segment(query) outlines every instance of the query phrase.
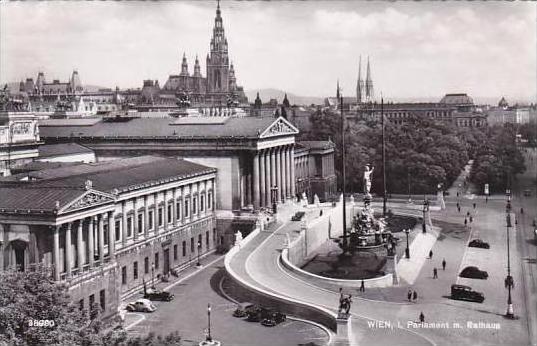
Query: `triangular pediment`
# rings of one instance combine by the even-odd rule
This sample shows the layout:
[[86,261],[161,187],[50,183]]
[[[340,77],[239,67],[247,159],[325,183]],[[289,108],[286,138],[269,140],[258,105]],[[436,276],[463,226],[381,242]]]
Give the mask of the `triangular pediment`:
[[291,134],[297,135],[300,131],[283,117],[279,117],[266,129],[260,134],[260,138],[264,138],[285,135],[293,135]]
[[115,202],[114,196],[100,191],[92,190],[88,190],[71,202],[60,208],[58,212],[59,214],[66,213],[89,208],[101,205]]

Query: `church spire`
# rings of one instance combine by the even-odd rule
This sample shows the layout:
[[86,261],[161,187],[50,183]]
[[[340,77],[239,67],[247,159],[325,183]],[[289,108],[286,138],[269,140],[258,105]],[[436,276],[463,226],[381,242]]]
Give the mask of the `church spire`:
[[186,56],[185,52],[183,55],[181,67],[181,71],[180,75],[183,76],[188,76],[189,74],[188,69],[188,65],[186,57]]
[[361,56],[360,54],[359,61],[358,79],[357,82],[357,91],[356,89],[357,95],[357,103],[360,104],[361,104],[363,100],[364,88],[364,82],[361,77]]
[[372,82],[370,67],[369,57],[368,55],[367,66],[367,72],[366,79],[365,92],[367,101],[371,101],[370,102],[374,100],[374,95],[373,80]]

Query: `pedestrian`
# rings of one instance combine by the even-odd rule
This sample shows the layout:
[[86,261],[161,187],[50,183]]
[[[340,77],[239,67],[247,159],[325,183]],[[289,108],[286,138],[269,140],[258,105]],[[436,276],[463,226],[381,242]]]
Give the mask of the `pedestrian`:
[[468,222],[467,218],[465,218],[464,223],[464,224],[466,227]]
[[363,278],[361,281],[361,285],[359,290],[362,292],[365,292],[365,284]]
[[470,215],[470,212],[468,210],[467,212],[467,217],[471,216]]
[[424,312],[420,312],[419,319],[422,324],[425,320],[425,317],[423,313]]
[[433,270],[433,279],[437,279],[438,277],[438,272],[436,267],[434,267]]
[[323,210],[321,208],[319,216],[320,218],[323,214]]
[[429,257],[431,260],[433,256],[433,252],[431,249],[429,253]]
[[473,205],[473,209],[476,209],[476,204],[474,201]]
[[459,197],[459,193],[460,194],[457,190],[457,197]]
[[486,203],[488,203],[488,194],[486,197]]
[[412,296],[412,292],[410,289],[407,294],[408,301],[411,302]]
[[525,213],[524,212],[523,208],[521,208],[520,211],[521,214]]
[[414,302],[416,302],[418,297],[417,291],[413,291],[413,293],[412,297]]
[[445,272],[446,265],[446,262],[445,257],[442,261],[442,267]]
[[473,221],[473,217],[471,215],[469,221],[470,219],[470,223],[474,222]]

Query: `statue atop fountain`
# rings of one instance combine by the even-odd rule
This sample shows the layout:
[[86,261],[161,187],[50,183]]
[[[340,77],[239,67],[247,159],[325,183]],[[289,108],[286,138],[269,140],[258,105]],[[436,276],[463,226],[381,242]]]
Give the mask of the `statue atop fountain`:
[[364,185],[364,201],[369,201],[371,200],[371,196],[370,192],[372,183],[371,182],[372,178],[371,176],[374,170],[374,167],[370,168],[369,164],[365,166],[365,169],[363,177]]

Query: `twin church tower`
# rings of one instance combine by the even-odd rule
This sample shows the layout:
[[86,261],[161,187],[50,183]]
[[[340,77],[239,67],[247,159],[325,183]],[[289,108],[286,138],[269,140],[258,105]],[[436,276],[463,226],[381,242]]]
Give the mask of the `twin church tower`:
[[359,66],[358,77],[356,93],[357,100],[357,104],[372,102],[374,101],[374,91],[373,82],[371,76],[369,57],[368,56],[367,63],[366,77],[365,84],[362,79],[361,74],[361,57],[360,55]]

